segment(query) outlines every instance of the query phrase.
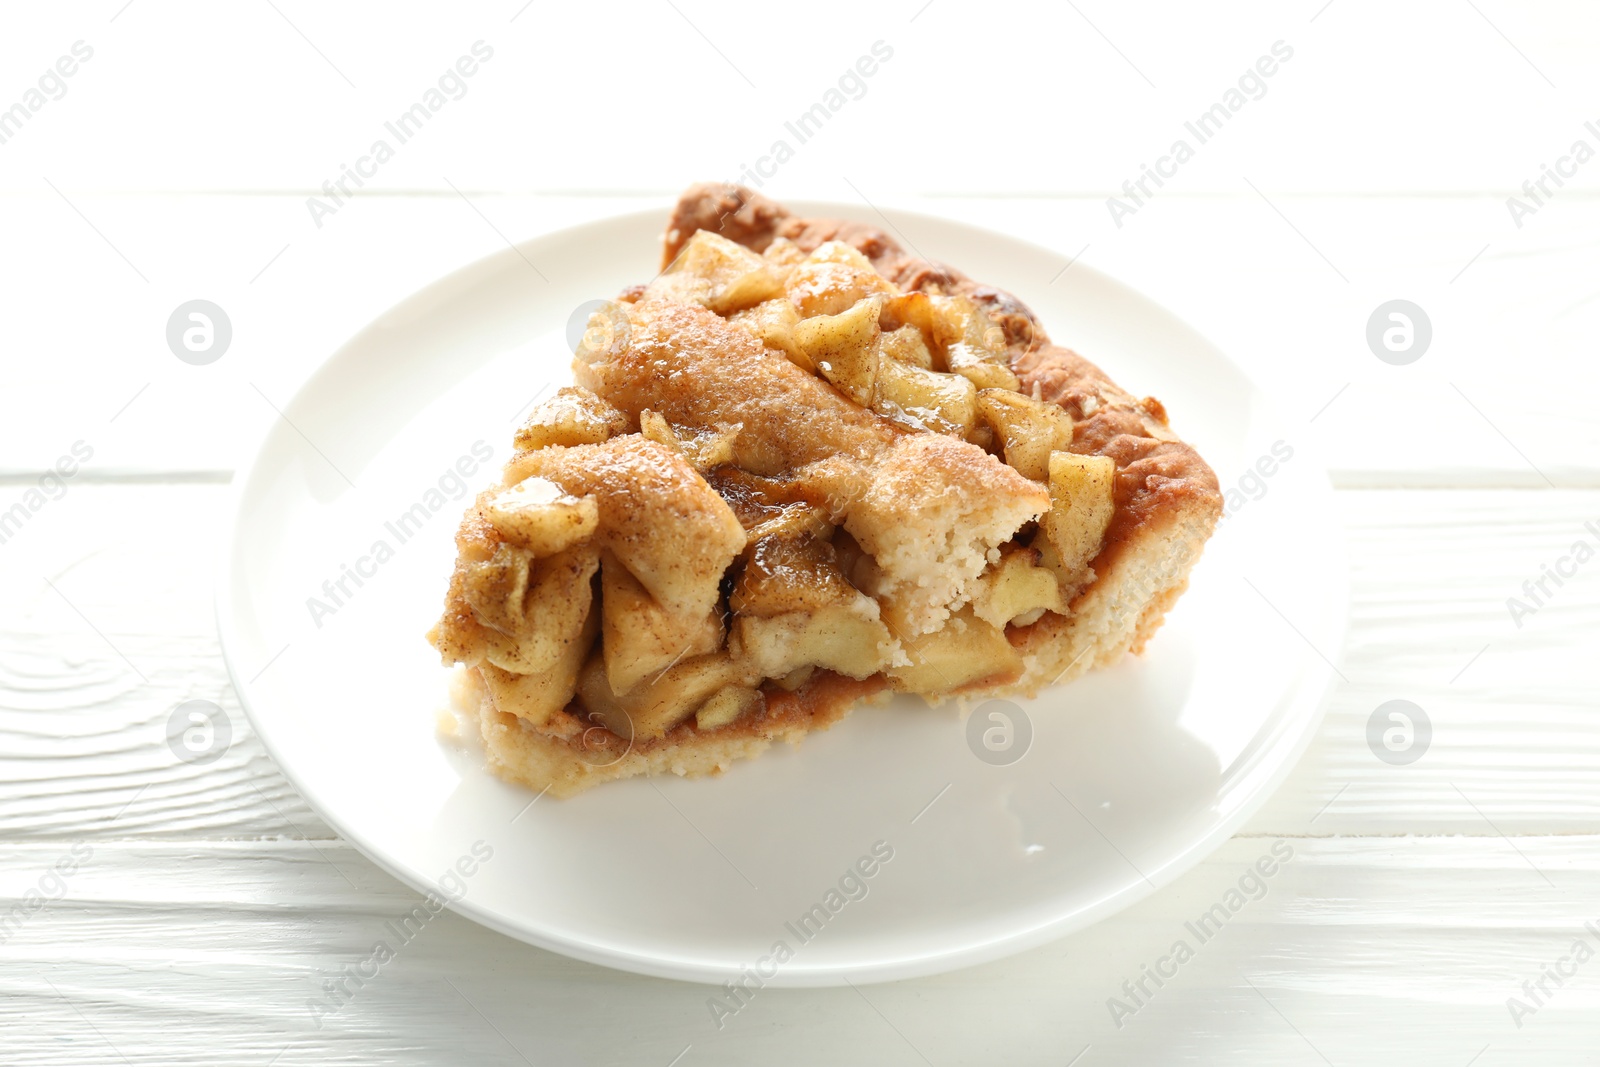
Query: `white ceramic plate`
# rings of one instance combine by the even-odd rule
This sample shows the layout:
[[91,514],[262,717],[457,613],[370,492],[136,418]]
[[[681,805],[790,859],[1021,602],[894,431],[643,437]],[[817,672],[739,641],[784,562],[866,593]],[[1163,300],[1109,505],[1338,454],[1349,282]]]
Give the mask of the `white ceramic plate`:
[[[902,699],[711,779],[627,780],[562,802],[496,781],[469,745],[440,740],[435,719],[447,705],[447,674],[422,636],[436,616],[454,555],[452,533],[467,500],[507,459],[512,429],[537,393],[569,380],[568,319],[579,305],[654,275],[665,208],[544,236],[476,263],[409,297],[335,353],[292,400],[239,481],[237,512],[218,588],[219,630],[234,683],[255,727],[287,775],[331,824],[381,867],[421,890],[444,888],[455,910],[504,933],[570,956],[641,973],[719,983],[753,967],[767,984],[816,986],[923,975],[1000,957],[1078,929],[1131,904],[1186,871],[1235,831],[1284,778],[1314,732],[1329,668],[1342,643],[1346,574],[1325,478],[1240,372],[1200,336],[1133,290],[1053,252],[937,218],[895,214],[894,223],[916,248],[1022,297],[1059,341],[1092,355],[1126,389],[1165,400],[1174,423],[1246,502],[1218,531],[1184,598],[1143,657],[1009,706],[1012,763],[980,760],[960,711]],[[1279,440],[1295,454],[1267,475],[1246,476]],[[991,745],[1006,744],[1007,725],[980,706]],[[806,213],[869,217],[854,206],[807,204]]]

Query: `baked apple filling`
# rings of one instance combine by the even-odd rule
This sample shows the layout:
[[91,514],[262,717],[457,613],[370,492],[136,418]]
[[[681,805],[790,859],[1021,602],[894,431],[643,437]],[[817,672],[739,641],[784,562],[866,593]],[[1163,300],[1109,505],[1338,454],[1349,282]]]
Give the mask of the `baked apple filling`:
[[[568,794],[604,778],[668,770],[695,775],[832,721],[859,697],[893,689],[936,702],[951,694],[1040,684],[1041,648],[1065,633],[1074,602],[1090,588],[1118,506],[1118,461],[1091,439],[1075,441],[1075,414],[1018,380],[1017,343],[1001,316],[958,286],[900,287],[855,245],[839,240],[737,242],[703,227],[681,241],[664,272],[596,313],[573,364],[575,383],[540,405],[518,431],[502,484],[479,495],[464,517],[443,617],[428,636],[447,662],[469,667],[492,760],[507,776]],[[760,741],[694,756],[701,737]],[[1135,619],[1094,624],[1131,630]]]

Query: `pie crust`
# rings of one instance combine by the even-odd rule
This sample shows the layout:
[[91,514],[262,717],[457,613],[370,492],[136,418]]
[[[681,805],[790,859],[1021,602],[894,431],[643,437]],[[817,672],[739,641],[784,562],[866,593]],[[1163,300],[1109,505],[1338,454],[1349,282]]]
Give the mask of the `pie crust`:
[[1036,691],[1141,651],[1179,596],[1223,509],[1214,472],[1170,429],[1161,403],[1128,395],[1086,359],[1051,342],[1035,315],[1013,296],[906,253],[887,233],[862,223],[794,217],[776,203],[735,185],[696,185],[681,197],[664,236],[663,272],[595,314],[573,365],[575,384],[538,408],[520,431],[502,483],[480,495],[464,517],[444,615],[428,636],[447,663],[463,664],[457,701],[479,725],[493,771],[508,779],[565,797],[604,781],[644,774],[706,775],[839,720],[857,704],[911,691],[936,704],[951,696]]

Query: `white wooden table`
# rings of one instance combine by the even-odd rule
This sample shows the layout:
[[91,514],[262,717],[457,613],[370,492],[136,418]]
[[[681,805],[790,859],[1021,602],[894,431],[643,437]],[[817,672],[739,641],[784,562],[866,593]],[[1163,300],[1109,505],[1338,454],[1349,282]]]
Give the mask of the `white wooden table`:
[[[1135,11],[1100,1],[974,14],[947,1],[815,7],[780,36],[747,8],[687,0],[613,13],[510,0],[430,13],[108,0],[9,16],[0,44],[0,109],[11,106],[82,39],[93,51],[0,145],[0,509],[26,509],[0,546],[0,910],[0,1039],[4,1063],[811,1064],[1584,1064],[1600,1055],[1600,909],[1600,730],[1597,723],[1600,562],[1585,562],[1519,621],[1506,606],[1583,541],[1600,548],[1600,161],[1579,165],[1516,226],[1506,200],[1583,140],[1600,149],[1599,12],[1577,1],[1438,0],[1401,9],[1364,0]],[[1352,631],[1320,735],[1280,793],[1227,845],[1176,884],[1094,928],[1010,960],[925,980],[823,991],[769,991],[720,1033],[707,1018],[704,987],[628,976],[544,953],[447,914],[339,1014],[314,1025],[306,1005],[413,897],[338,839],[285,781],[247,727],[220,659],[211,613],[211,570],[234,467],[296,385],[351,332],[419,285],[519,238],[669,199],[687,181],[737,175],[880,39],[894,54],[767,186],[775,195],[893,203],[1022,235],[1122,277],[1192,322],[1255,375],[1332,469],[1353,566]],[[1294,56],[1119,229],[1105,203],[1281,39]],[[494,56],[320,228],[305,204],[481,39]],[[1278,841],[1294,852],[1266,893],[1120,1021],[1108,1004]],[[194,297],[218,302],[235,329],[226,357],[202,368],[173,359],[163,333],[172,309]],[[231,714],[236,740],[203,768],[176,760],[164,740],[169,712],[186,699],[214,700]],[[1420,304],[1434,327],[1430,350],[1406,367],[1381,363],[1364,339],[1369,314],[1394,297]],[[1397,697],[1424,707],[1435,732],[1421,760],[1394,767],[1368,748],[1368,716]],[[93,455],[61,483],[39,478],[74,446]]]

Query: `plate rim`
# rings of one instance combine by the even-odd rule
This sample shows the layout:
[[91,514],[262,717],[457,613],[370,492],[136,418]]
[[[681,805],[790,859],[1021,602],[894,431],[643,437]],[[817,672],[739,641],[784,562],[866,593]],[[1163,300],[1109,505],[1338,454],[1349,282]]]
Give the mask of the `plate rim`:
[[[1320,729],[1348,641],[1351,590],[1346,534],[1342,524],[1334,527],[1328,541],[1337,554],[1329,579],[1333,617],[1323,623],[1332,638],[1331,660],[1320,663],[1314,645],[1301,653],[1300,671],[1285,691],[1285,706],[1295,710],[1311,704],[1297,736],[1276,738],[1267,749],[1279,755],[1272,769],[1232,812],[1164,861],[1161,867],[1082,908],[985,941],[925,953],[842,965],[790,965],[764,984],[776,988],[816,988],[895,981],[976,966],[1032,949],[1093,925],[1155,894],[1202,863],[1263,807],[1296,768]],[[237,548],[248,494],[279,428],[275,418],[256,436],[230,487],[228,517],[216,562],[213,604],[221,654],[240,707],[273,764],[323,820],[364,857],[403,884],[424,894],[438,887],[368,841],[336,813],[280,754],[235,654],[243,638],[236,630],[233,590]],[[695,960],[675,959],[651,952],[630,952],[519,924],[464,897],[445,906],[469,920],[534,947],[613,970],[718,987],[730,973]],[[338,359],[401,309],[440,292],[504,259],[507,267],[533,244],[565,238],[602,225],[652,224],[671,209],[647,208],[599,217],[539,233],[458,266],[394,301],[316,363],[295,387],[283,408],[293,409]],[[1234,370],[1271,413],[1278,409],[1250,375],[1204,334],[1161,302],[1091,264],[1067,256],[1068,262],[1157,309]],[[879,216],[895,230],[891,217],[960,230],[973,240],[1003,240],[1046,256],[1061,257],[1062,253],[1031,240],[956,219],[892,207]],[[1297,454],[1305,456],[1304,477],[1318,500],[1330,504],[1335,492],[1326,466],[1312,445],[1296,444]],[[867,221],[859,204],[793,198],[785,203],[807,214]]]

